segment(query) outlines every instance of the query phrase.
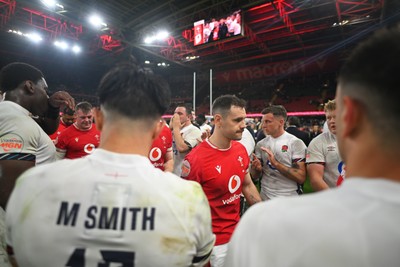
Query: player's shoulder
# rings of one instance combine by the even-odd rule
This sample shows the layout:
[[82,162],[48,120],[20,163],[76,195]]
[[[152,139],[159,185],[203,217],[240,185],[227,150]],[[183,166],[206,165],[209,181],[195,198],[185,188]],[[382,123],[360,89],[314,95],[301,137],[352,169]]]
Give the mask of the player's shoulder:
[[20,176],[18,183],[24,184],[28,182],[39,185],[43,185],[44,182],[50,184],[56,182],[62,182],[63,177],[70,178],[69,173],[74,169],[80,168],[84,168],[87,164],[86,159],[82,158],[82,159],[71,160],[69,159],[65,159],[50,163],[46,164],[39,165],[29,169]]
[[178,193],[178,196],[185,193],[190,194],[194,194],[198,195],[202,193],[203,192],[201,187],[199,183],[192,181],[184,179],[172,173],[168,172],[161,172],[160,175],[161,180],[160,178],[161,183],[165,184],[166,188],[168,188],[168,191],[174,194]]

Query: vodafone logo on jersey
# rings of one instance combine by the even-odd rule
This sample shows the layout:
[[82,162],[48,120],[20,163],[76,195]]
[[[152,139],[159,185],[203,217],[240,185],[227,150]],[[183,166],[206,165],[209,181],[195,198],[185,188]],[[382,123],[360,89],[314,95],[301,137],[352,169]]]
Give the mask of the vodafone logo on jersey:
[[24,144],[23,140],[19,135],[13,134],[6,134],[0,137],[0,152],[2,151],[6,153],[10,153],[9,152],[13,153],[17,153],[22,151],[23,145]]
[[162,154],[161,149],[157,147],[153,147],[155,148],[152,148],[149,154],[149,159],[152,161],[157,161],[161,158]]
[[235,175],[233,175],[229,180],[228,186],[229,192],[233,194],[235,192],[238,190],[241,184],[241,181],[239,176]]
[[88,143],[90,144],[86,144],[84,147],[84,149],[85,153],[90,154],[95,150],[95,145]]

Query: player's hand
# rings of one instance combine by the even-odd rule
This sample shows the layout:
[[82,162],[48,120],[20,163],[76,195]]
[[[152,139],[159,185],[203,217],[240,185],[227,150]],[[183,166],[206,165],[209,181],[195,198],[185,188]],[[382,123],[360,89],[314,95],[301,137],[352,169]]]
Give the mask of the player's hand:
[[251,167],[255,170],[259,172],[262,171],[262,166],[261,162],[256,156],[253,152],[252,155]]
[[181,129],[182,127],[180,122],[180,118],[178,114],[176,112],[171,119],[170,126],[171,129]]
[[261,147],[261,151],[262,149],[268,156],[268,158],[272,166],[275,167],[277,166],[278,162],[275,158],[274,154],[273,153],[269,148]]
[[58,91],[51,95],[48,100],[49,104],[50,105],[55,108],[68,107],[73,110],[75,109],[75,101],[70,94],[64,91]]

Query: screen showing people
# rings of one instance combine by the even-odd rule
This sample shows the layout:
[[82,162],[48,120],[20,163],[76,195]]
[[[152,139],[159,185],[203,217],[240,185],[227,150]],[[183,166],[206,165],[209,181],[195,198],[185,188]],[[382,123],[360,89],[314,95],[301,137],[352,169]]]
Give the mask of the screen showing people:
[[208,20],[200,20],[194,23],[194,44],[195,46],[215,41],[220,40],[234,36],[241,35],[242,33],[241,15],[241,11],[239,10],[231,13],[230,15],[219,18],[212,18]]

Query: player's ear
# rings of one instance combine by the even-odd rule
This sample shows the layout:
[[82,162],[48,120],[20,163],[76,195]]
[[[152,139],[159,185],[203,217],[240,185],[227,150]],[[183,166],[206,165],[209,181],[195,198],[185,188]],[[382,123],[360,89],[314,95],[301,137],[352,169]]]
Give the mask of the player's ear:
[[33,94],[34,92],[34,83],[32,81],[28,80],[27,79],[24,83],[24,90],[26,90],[29,94]]
[[97,107],[93,109],[95,121],[96,123],[96,128],[100,131],[102,131],[102,129],[104,122],[104,116],[103,111],[99,108],[101,107]]
[[223,118],[221,114],[215,114],[214,117],[214,122],[215,126],[219,126],[220,125]]
[[353,137],[359,133],[360,125],[362,122],[363,116],[365,113],[364,109],[361,103],[356,100],[351,98],[347,96],[344,96],[342,100],[343,104],[343,110],[341,116],[343,126],[342,137]]

